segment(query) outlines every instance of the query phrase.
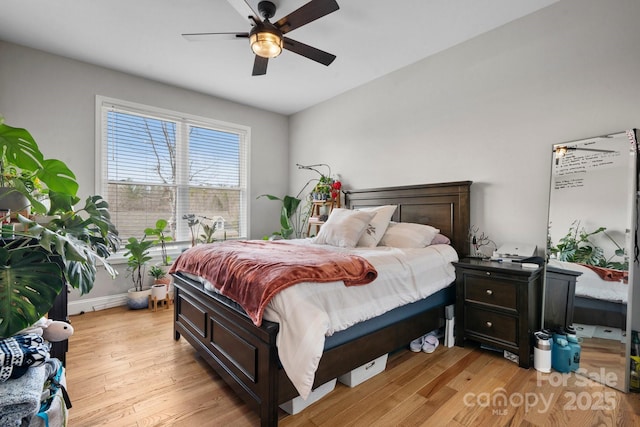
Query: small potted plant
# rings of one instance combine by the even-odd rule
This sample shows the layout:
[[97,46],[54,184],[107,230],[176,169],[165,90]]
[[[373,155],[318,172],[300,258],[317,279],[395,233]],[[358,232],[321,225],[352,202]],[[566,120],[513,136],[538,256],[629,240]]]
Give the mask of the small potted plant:
[[160,266],[151,266],[148,273],[150,276],[154,278],[154,283],[151,289],[151,294],[152,298],[156,298],[158,300],[162,300],[166,298],[169,287],[171,283],[171,279],[166,273]]
[[333,180],[329,177],[322,175],[320,179],[316,185],[313,191],[313,196],[314,200],[325,201],[330,199],[333,182]]
[[139,240],[134,237],[130,237],[125,246],[126,251],[124,255],[128,258],[127,262],[128,268],[127,268],[132,280],[134,287],[128,290],[127,301],[129,308],[134,309],[148,308],[148,298],[151,293],[151,289],[144,286],[145,271],[146,265],[152,258],[149,254],[149,248],[153,245],[153,241]]

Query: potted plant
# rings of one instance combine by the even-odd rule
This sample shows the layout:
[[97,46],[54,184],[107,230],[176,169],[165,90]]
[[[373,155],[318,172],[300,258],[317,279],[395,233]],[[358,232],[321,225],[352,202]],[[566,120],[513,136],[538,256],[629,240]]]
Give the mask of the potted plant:
[[171,279],[164,270],[164,269],[159,266],[152,266],[149,270],[149,275],[154,278],[154,283],[151,289],[151,296],[159,300],[165,299],[169,290],[169,287],[171,283]]
[[325,201],[330,199],[331,195],[333,180],[329,177],[322,175],[321,176],[313,191],[313,200]]
[[[80,200],[77,196],[78,185],[75,176],[63,162],[55,159],[45,159],[34,139],[27,130],[6,125],[0,116],[0,162],[2,166],[2,186],[12,193],[20,193],[29,202],[32,212],[51,215],[52,220],[45,224],[39,224],[26,216],[19,214],[12,219],[14,226],[19,220],[21,228],[13,233],[13,238],[3,240],[0,246],[0,338],[8,337],[33,324],[51,309],[57,296],[66,284],[85,294],[92,289],[96,277],[97,265],[101,263],[113,278],[117,273],[105,259],[118,249],[120,242],[116,228],[111,222],[107,202],[97,195],[88,197],[83,206],[78,206]],[[0,196],[0,205],[4,198]]]
[[145,273],[146,265],[152,258],[149,254],[149,248],[153,245],[153,241],[143,239],[139,240],[134,237],[130,237],[125,246],[126,251],[124,255],[127,257],[128,271],[132,280],[134,287],[128,290],[127,301],[129,308],[136,309],[147,308],[148,304],[148,298],[151,293],[151,289],[145,285],[144,278],[146,277]]
[[[212,243],[216,241],[215,234],[217,230],[217,223],[212,219],[204,216],[192,214],[183,214],[183,219],[187,221],[191,236],[191,245],[194,246],[200,243]],[[198,234],[202,227],[202,234]],[[212,222],[208,225],[205,221]],[[225,234],[225,241],[226,239],[226,232]]]

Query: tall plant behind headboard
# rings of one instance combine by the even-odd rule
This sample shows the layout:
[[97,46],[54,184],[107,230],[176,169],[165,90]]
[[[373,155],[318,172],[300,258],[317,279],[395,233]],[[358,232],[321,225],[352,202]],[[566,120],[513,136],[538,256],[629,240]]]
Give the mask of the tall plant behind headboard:
[[353,209],[385,205],[399,205],[392,219],[397,222],[410,222],[430,225],[441,230],[441,233],[450,238],[453,246],[461,257],[469,254],[468,234],[470,225],[470,187],[473,181],[461,181],[455,182],[395,187],[376,188],[360,190],[345,190],[345,197],[346,207]]

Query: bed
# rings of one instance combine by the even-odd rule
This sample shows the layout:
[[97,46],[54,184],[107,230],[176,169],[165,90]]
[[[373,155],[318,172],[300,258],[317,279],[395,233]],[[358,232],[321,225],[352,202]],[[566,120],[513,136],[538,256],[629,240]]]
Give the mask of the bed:
[[[201,282],[181,273],[173,273],[175,281],[174,339],[184,337],[247,404],[260,415],[262,426],[272,426],[278,424],[278,406],[300,394],[283,369],[279,357],[277,343],[280,324],[264,319],[259,328],[235,302],[215,292],[207,290]],[[371,319],[334,334],[326,340],[323,353],[314,375],[314,388],[385,354],[406,346],[412,340],[444,324],[444,307],[455,302],[455,288],[449,285],[429,297]],[[358,209],[386,205],[397,205],[392,221],[429,224],[451,239],[451,245],[461,257],[467,254],[469,222],[470,181],[345,191],[345,200],[347,208]]]
[[603,280],[600,275],[590,268],[584,265],[551,259],[548,266],[560,271],[564,270],[573,271],[580,274],[576,277],[575,294],[573,304],[573,322],[578,324],[597,325],[622,329],[626,331],[627,306],[629,285],[620,280]]

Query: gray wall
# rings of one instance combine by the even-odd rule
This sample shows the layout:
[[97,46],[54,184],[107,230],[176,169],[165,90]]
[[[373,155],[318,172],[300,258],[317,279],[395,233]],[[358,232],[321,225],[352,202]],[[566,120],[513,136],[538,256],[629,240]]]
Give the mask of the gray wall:
[[[294,115],[290,119],[290,163],[329,163],[348,187],[357,188],[463,180],[472,180],[472,222],[499,244],[509,241],[536,243],[541,250],[545,245],[552,144],[620,131],[640,125],[639,45],[640,41],[640,2],[636,0],[564,0],[552,6]],[[308,176],[290,166],[291,191],[296,191]]]
[[[288,120],[286,116],[245,106],[221,99],[166,85],[118,72],[0,41],[0,113],[11,126],[28,128],[46,156],[63,160],[74,171],[80,184],[80,194],[82,198],[95,193],[95,96],[100,95],[244,125],[251,128],[250,215],[250,238],[260,238],[278,227],[279,205],[264,199],[255,202],[257,196],[264,193],[286,194],[288,183]],[[123,293],[131,286],[125,272],[126,265],[119,265],[120,276],[114,281],[102,273],[92,292],[83,298],[96,298]],[[71,300],[79,298],[74,292]]]

